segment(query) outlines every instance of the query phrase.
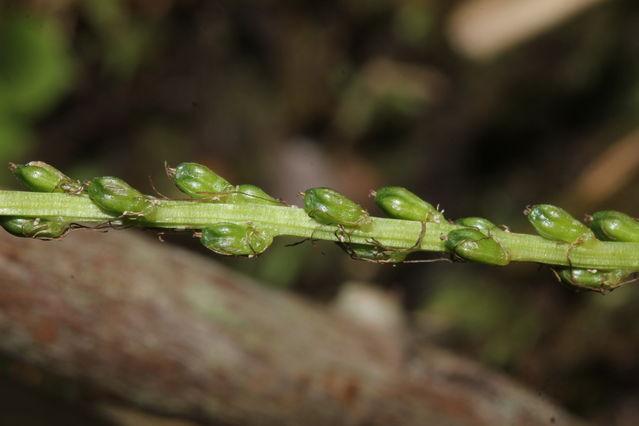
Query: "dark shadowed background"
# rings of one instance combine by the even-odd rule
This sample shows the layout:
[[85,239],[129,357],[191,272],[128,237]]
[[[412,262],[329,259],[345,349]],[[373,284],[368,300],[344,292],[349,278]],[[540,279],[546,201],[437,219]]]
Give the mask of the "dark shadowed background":
[[[483,216],[519,232],[532,232],[521,212],[528,203],[556,203],[578,216],[604,208],[639,215],[639,3],[634,0],[464,0],[220,1],[176,0],[0,0],[0,163],[46,160],[78,179],[113,174],[148,192],[178,195],[164,175],[164,163],[202,162],[235,183],[253,183],[292,204],[299,204],[299,192],[314,186],[330,186],[361,203],[378,215],[367,193],[386,183],[405,186],[445,210],[447,217]],[[632,425],[639,423],[639,288],[630,285],[604,297],[561,287],[548,269],[521,263],[504,268],[445,263],[386,266],[354,261],[328,242],[287,247],[283,240],[256,259],[210,257],[256,278],[263,284],[329,304],[345,281],[364,281],[401,297],[415,334],[509,374],[580,416],[609,424]],[[0,360],[0,421],[4,424],[87,424],[98,421],[71,385],[48,378],[13,360]],[[168,236],[165,242],[203,251],[189,236]],[[18,188],[8,172],[0,174],[2,188]]]

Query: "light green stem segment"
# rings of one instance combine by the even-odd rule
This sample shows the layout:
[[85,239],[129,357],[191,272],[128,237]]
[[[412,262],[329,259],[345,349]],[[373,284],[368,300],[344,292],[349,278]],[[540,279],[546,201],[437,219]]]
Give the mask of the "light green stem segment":
[[[337,241],[346,238],[352,243],[375,244],[401,249],[413,249],[422,229],[422,222],[372,217],[372,225],[364,230],[352,229],[343,230],[335,226],[321,225],[309,217],[303,209],[295,207],[249,204],[223,204],[195,201],[178,201],[158,200],[158,205],[153,215],[142,221],[137,221],[141,226],[181,230],[200,229],[219,222],[252,223],[256,228],[271,231],[275,236],[284,235],[322,240]],[[510,255],[511,261],[525,261],[593,269],[622,269],[639,271],[639,243],[594,241],[588,244],[576,245],[551,241],[538,236],[495,230],[491,234]],[[101,223],[118,218],[104,212],[94,205],[88,197],[55,193],[41,193],[18,191],[0,191],[0,216],[35,217],[62,217],[71,222],[88,223]],[[424,223],[425,230],[419,249],[424,251],[447,252],[442,238],[452,230],[461,226],[445,223]]]

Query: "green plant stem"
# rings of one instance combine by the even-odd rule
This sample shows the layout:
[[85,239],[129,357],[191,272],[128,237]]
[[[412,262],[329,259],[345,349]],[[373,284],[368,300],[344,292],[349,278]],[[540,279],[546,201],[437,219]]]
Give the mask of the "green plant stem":
[[[158,200],[158,206],[153,215],[142,220],[132,221],[144,227],[167,228],[179,230],[200,229],[219,222],[250,222],[260,229],[269,230],[276,236],[284,235],[305,238],[334,241],[346,238],[351,242],[369,244],[379,243],[387,247],[402,249],[413,248],[422,230],[421,222],[373,217],[371,226],[363,230],[344,230],[334,226],[320,225],[308,216],[304,210],[296,207],[249,204],[223,204],[194,201],[178,201]],[[586,245],[572,245],[554,242],[537,236],[496,230],[492,235],[509,253],[511,261],[524,261],[555,265],[571,265],[578,268],[639,270],[639,243],[597,242]],[[88,197],[54,193],[41,193],[18,191],[0,191],[0,216],[35,217],[62,217],[71,222],[90,224],[102,223],[119,218],[104,212],[94,205]],[[451,224],[425,223],[425,230],[419,249],[432,252],[446,252],[443,236],[460,226]]]

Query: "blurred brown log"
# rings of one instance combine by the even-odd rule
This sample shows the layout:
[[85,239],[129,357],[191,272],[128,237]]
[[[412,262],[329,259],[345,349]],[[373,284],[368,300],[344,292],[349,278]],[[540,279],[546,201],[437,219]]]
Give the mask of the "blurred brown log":
[[152,411],[208,422],[254,425],[415,425],[576,424],[575,420],[547,402],[506,379],[445,352],[430,347],[409,351],[334,312],[314,306],[293,296],[261,287],[217,265],[213,260],[142,238],[129,231],[102,235],[78,231],[62,241],[48,243],[0,236],[0,334],[0,348],[4,353],[81,383],[92,389]]
[[604,151],[598,154],[576,180],[574,194],[578,202],[591,206],[604,201],[622,189],[636,178],[639,167],[639,130],[634,130],[633,132],[614,142]]

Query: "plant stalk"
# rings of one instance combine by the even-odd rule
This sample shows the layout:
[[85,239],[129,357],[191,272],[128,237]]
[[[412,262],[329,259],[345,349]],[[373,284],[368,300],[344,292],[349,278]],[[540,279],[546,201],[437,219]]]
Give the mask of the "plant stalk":
[[[444,242],[445,236],[459,225],[430,223],[373,217],[371,226],[364,230],[343,228],[319,224],[309,217],[303,209],[295,207],[252,204],[224,204],[196,201],[157,200],[157,207],[151,216],[129,222],[143,227],[182,230],[198,230],[220,222],[244,223],[249,222],[258,228],[268,230],[277,236],[290,236],[310,239],[370,244],[380,244],[386,247],[400,249],[412,249],[431,252],[447,252]],[[625,269],[631,271],[639,271],[639,243],[603,242],[597,241],[593,244],[574,245],[550,241],[538,236],[495,230],[491,235],[510,254],[510,260],[593,269]],[[70,222],[86,224],[98,224],[120,219],[101,210],[87,197],[56,193],[41,193],[21,191],[0,191],[0,216],[32,217],[36,218],[61,217]],[[419,247],[415,247],[423,227],[425,227]]]

